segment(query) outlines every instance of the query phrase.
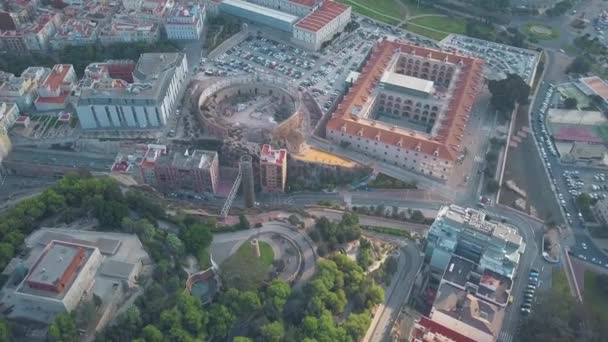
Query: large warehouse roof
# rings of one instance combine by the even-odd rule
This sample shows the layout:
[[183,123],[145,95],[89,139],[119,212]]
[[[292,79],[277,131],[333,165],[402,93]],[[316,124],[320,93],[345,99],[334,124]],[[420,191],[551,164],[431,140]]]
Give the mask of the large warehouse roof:
[[349,6],[332,1],[325,1],[318,9],[302,19],[296,25],[296,27],[313,32],[317,32],[320,30],[337,17],[349,9]]
[[248,11],[264,16],[271,17],[278,20],[290,23],[296,22],[300,18],[296,16],[291,14],[255,4],[240,0],[223,0],[222,2],[223,4],[241,8]]

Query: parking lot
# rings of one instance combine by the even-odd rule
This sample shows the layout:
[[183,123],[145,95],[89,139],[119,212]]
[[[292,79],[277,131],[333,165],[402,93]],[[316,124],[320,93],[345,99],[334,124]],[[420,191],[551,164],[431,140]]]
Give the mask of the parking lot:
[[204,58],[201,59],[200,72],[204,72],[206,76],[220,76],[235,75],[245,73],[266,73],[286,78],[301,91],[309,91],[326,112],[337,99],[344,87],[344,83],[350,71],[358,70],[373,43],[378,37],[369,38],[369,34],[360,29],[340,38],[334,45],[323,53],[313,53],[304,51],[287,43],[262,36],[251,36],[213,60],[209,61]]
[[352,32],[345,32],[340,36],[328,47],[321,52],[307,52],[275,37],[268,33],[259,33],[251,36],[212,60],[202,57],[196,69],[200,75],[209,77],[220,76],[230,76],[245,73],[266,73],[286,78],[300,90],[310,92],[325,112],[329,111],[344,89],[344,83],[351,71],[359,71],[361,66],[373,44],[380,38],[399,39],[406,40],[417,45],[436,46],[434,42],[426,38],[410,33],[398,28],[377,23],[368,19],[354,18],[361,25]]
[[528,50],[477,39],[466,36],[451,34],[439,43],[442,48],[457,52],[466,55],[474,56],[482,59],[486,61],[486,74],[489,79],[505,79],[507,74],[516,74],[522,77],[528,84],[533,76],[539,56],[536,51]]

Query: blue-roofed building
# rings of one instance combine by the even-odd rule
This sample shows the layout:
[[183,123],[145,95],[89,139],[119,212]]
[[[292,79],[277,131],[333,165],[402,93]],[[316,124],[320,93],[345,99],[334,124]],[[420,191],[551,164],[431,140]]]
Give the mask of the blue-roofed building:
[[431,270],[438,274],[443,274],[448,266],[452,255],[457,255],[473,262],[478,265],[481,270],[489,270],[509,278],[513,278],[518,266],[521,254],[525,251],[525,244],[516,229],[505,224],[488,220],[484,212],[470,208],[464,208],[454,205],[442,207],[428,233],[426,251],[427,257],[430,261]]

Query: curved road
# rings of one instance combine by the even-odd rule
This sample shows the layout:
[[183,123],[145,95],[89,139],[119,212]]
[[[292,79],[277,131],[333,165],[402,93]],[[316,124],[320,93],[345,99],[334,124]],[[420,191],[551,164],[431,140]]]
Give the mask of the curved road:
[[373,318],[369,328],[365,336],[362,341],[390,341],[391,330],[396,319],[402,307],[407,301],[412,289],[417,275],[422,264],[423,258],[415,243],[394,236],[365,232],[365,235],[395,243],[400,243],[398,265],[398,272],[394,277],[389,287],[385,289],[385,302],[379,306]]
[[302,253],[303,261],[304,262],[303,269],[300,279],[296,282],[296,286],[300,286],[305,283],[313,277],[316,269],[316,254],[313,243],[306,235],[296,230],[291,226],[287,224],[279,222],[269,222],[264,224],[261,228],[256,228],[240,231],[214,234],[211,250],[215,262],[220,263],[228,257],[231,246],[253,237],[259,233],[276,233],[284,235],[294,241]]

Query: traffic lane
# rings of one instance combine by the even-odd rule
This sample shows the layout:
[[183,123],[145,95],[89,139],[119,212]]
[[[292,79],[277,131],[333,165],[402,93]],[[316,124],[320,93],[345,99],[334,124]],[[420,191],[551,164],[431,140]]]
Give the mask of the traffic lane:
[[421,266],[423,260],[420,252],[413,242],[405,242],[401,239],[383,234],[365,232],[364,235],[369,235],[389,241],[401,244],[399,262],[399,273],[394,278],[386,292],[385,303],[378,307],[371,324],[367,331],[363,341],[390,341],[391,330],[402,306],[406,303],[413,287],[417,273]]
[[520,315],[520,307],[523,302],[521,294],[528,285],[529,279],[529,273],[532,268],[544,265],[540,255],[537,242],[542,234],[544,225],[515,211],[504,208],[497,207],[493,207],[485,210],[497,217],[506,219],[506,223],[511,225],[517,228],[526,244],[526,248],[520,259],[519,268],[516,273],[511,292],[514,298],[513,303],[507,307],[505,321],[502,329],[510,334],[515,335]]

